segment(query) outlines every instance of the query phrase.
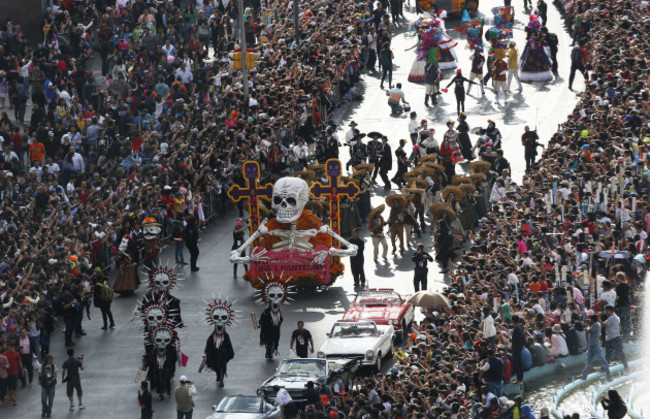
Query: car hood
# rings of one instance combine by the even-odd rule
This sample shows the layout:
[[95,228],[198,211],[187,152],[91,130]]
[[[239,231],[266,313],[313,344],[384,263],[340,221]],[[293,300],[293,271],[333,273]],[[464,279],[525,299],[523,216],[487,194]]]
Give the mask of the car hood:
[[323,352],[327,355],[332,354],[359,355],[365,356],[366,351],[374,348],[381,336],[375,336],[371,337],[336,338],[328,338],[319,350]]
[[344,320],[358,321],[369,320],[373,320],[378,323],[384,322],[390,319],[398,319],[402,310],[402,306],[392,305],[379,305],[375,306],[356,306],[345,313]]
[[215,412],[206,419],[262,419],[266,417],[265,414],[257,413],[235,413],[219,412]]
[[287,391],[292,392],[301,391],[305,389],[305,385],[308,381],[312,381],[316,382],[318,378],[317,376],[291,376],[283,377],[275,376],[270,378],[261,385],[261,388],[271,388],[276,385],[279,386],[284,387]]

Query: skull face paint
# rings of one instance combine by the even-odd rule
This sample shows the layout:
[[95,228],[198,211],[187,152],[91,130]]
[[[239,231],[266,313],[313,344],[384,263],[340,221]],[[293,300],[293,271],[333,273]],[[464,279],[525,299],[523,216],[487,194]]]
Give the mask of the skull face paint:
[[301,215],[309,197],[309,188],[307,183],[303,180],[299,178],[289,177],[285,177],[278,180],[275,184],[273,190],[273,198],[272,207],[275,212],[277,221],[281,223],[291,223],[297,220]]
[[125,236],[124,236],[121,241],[119,246],[118,249],[121,253],[126,253],[128,248],[129,241],[129,237]]

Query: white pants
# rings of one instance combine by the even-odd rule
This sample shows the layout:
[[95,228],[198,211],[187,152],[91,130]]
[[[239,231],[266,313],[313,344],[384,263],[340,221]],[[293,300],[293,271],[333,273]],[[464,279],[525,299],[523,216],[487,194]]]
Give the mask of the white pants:
[[[483,78],[484,77],[480,74],[472,72],[470,72],[470,75],[469,80],[471,81],[478,80],[477,84],[479,84],[481,89],[481,93],[484,93]],[[471,90],[473,86],[470,82],[467,89],[467,94],[469,95],[470,90]]]
[[519,70],[518,68],[513,68],[508,70],[507,90],[510,90],[511,82],[513,77],[515,78],[519,86],[519,89],[522,90],[522,85],[518,74]]
[[372,239],[373,246],[374,250],[374,259],[378,259],[379,247],[380,242],[383,247],[383,252],[382,257],[386,258],[388,249],[387,241],[385,237],[386,236],[377,237],[373,236]]

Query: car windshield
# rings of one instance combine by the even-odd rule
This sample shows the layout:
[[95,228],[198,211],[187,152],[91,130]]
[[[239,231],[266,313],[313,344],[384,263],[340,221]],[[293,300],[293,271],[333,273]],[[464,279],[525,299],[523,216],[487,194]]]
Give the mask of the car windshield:
[[292,360],[285,360],[281,365],[278,371],[279,375],[302,376],[309,376],[318,377],[326,375],[326,361],[318,359],[294,359]]
[[401,305],[401,298],[396,293],[390,292],[392,293],[360,293],[357,297],[355,302],[359,305],[369,306],[386,305]]
[[250,396],[236,396],[224,398],[217,407],[217,412],[244,413],[262,413],[262,400],[260,397]]
[[336,323],[333,327],[331,336],[336,337],[361,337],[376,336],[378,332],[376,327],[374,323]]

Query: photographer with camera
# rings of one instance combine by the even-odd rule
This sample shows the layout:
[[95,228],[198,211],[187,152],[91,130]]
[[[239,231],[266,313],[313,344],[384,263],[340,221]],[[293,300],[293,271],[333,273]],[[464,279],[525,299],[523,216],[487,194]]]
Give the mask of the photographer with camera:
[[81,410],[85,409],[82,400],[83,393],[80,380],[79,370],[85,370],[83,355],[77,359],[74,355],[74,349],[68,347],[67,351],[68,359],[62,364],[62,371],[63,377],[62,382],[66,384],[66,393],[70,402],[70,411],[74,411],[75,408],[73,395],[76,388],[78,402],[78,408]]

